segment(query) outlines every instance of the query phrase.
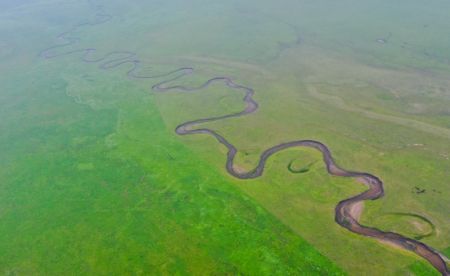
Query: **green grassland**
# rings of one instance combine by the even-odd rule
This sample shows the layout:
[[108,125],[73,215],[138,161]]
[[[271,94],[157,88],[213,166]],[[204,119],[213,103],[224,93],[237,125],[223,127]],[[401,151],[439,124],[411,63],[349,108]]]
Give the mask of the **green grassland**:
[[[63,67],[49,65],[46,70],[33,69],[23,76],[13,76],[3,82],[5,99],[17,97],[13,91],[21,91],[26,99],[20,107],[4,101],[2,110],[9,125],[1,126],[9,130],[2,133],[2,165],[1,182],[2,222],[0,227],[2,255],[0,262],[2,273],[23,275],[38,274],[145,274],[149,273],[174,274],[297,274],[301,273],[342,274],[338,268],[247,196],[241,193],[213,167],[201,159],[176,139],[163,123],[151,95],[128,80],[121,79],[119,74],[103,75],[78,65],[71,66],[62,76],[58,73]],[[33,83],[20,81],[25,77],[34,77]]]
[[[56,35],[76,24],[94,18],[92,8],[82,1],[42,1],[0,5],[0,34],[6,39],[0,43],[0,229],[0,272],[7,275],[115,274],[278,275],[432,275],[436,273],[429,264],[412,254],[348,232],[334,222],[334,207],[339,201],[366,189],[353,180],[332,177],[327,174],[318,152],[306,149],[287,150],[271,158],[263,177],[248,181],[236,180],[225,172],[225,149],[209,136],[176,136],[173,128],[185,121],[237,112],[243,109],[242,94],[217,83],[201,91],[156,93],[150,87],[161,80],[133,80],[126,77],[127,65],[108,71],[99,70],[97,65],[82,63],[76,54],[51,60],[38,59],[37,52],[55,43]],[[444,35],[450,26],[447,14],[450,6],[444,1],[394,3],[390,1],[288,1],[282,5],[274,0],[252,1],[175,1],[98,1],[113,18],[107,23],[77,30],[80,41],[62,50],[96,47],[98,56],[116,50],[135,51],[144,64],[142,74],[159,74],[185,66],[194,66],[195,73],[171,83],[195,87],[216,76],[229,76],[238,83],[254,88],[260,109],[249,116],[205,124],[223,135],[240,150],[235,164],[241,170],[249,170],[255,166],[262,151],[276,144],[299,139],[316,139],[330,146],[338,163],[348,169],[371,172],[385,181],[386,197],[365,204],[361,223],[413,237],[423,236],[420,240],[449,256],[450,226],[448,218],[450,191],[450,128],[449,37]],[[293,174],[287,169],[291,160],[296,170],[309,165],[308,172]]]

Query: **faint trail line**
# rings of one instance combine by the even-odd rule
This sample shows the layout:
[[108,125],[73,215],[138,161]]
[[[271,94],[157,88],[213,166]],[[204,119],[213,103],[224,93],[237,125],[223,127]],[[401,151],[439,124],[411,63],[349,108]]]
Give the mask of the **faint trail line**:
[[328,95],[318,92],[316,88],[312,85],[308,87],[309,94],[315,98],[323,102],[334,106],[338,108],[346,111],[358,113],[363,115],[368,118],[387,122],[403,126],[408,128],[412,128],[421,131],[445,138],[450,139],[450,129],[419,121],[415,120],[391,115],[383,114],[360,108],[347,105],[340,97]]
[[126,73],[130,78],[141,79],[147,79],[166,78],[151,88],[157,92],[168,92],[172,91],[189,92],[195,92],[206,88],[213,83],[220,83],[233,90],[244,92],[243,100],[247,106],[242,111],[221,116],[206,118],[185,122],[177,126],[175,131],[178,135],[205,134],[213,137],[221,144],[227,148],[226,170],[231,175],[239,179],[252,179],[260,177],[264,172],[266,161],[273,155],[281,151],[295,147],[306,147],[315,149],[321,152],[329,175],[353,178],[359,182],[365,184],[369,189],[357,195],[339,202],[335,209],[335,222],[352,232],[369,237],[375,238],[383,242],[391,243],[404,249],[415,253],[425,259],[431,264],[443,275],[450,275],[449,271],[443,258],[437,251],[423,243],[396,233],[382,231],[376,228],[361,225],[354,215],[360,204],[367,200],[375,200],[380,198],[384,195],[383,182],[377,177],[369,173],[352,171],[341,168],[336,164],[328,147],[319,141],[311,140],[298,140],[280,144],[267,149],[261,154],[258,164],[253,170],[246,172],[240,172],[235,169],[234,164],[235,157],[238,151],[227,139],[212,129],[204,128],[194,128],[201,124],[231,118],[243,116],[253,113],[258,109],[258,104],[253,98],[254,92],[252,88],[237,84],[229,77],[215,77],[196,87],[188,87],[180,85],[171,85],[174,81],[194,73],[194,67],[183,67],[166,73],[154,75],[138,75],[141,62],[136,53],[125,51],[115,51],[109,52],[100,57],[93,57],[97,50],[93,48],[84,48],[60,52],[64,48],[74,45],[80,41],[79,37],[71,36],[75,31],[83,27],[90,27],[104,23],[111,20],[112,16],[104,12],[103,7],[88,1],[96,13],[96,20],[81,23],[58,35],[57,38],[61,43],[49,47],[39,52],[39,58],[50,59],[75,54],[81,55],[80,59],[84,62],[97,64],[100,69],[106,70],[125,65],[130,67]]

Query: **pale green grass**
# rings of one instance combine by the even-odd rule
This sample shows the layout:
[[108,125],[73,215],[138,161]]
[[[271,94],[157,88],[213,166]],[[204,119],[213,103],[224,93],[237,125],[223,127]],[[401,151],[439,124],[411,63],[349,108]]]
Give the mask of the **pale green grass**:
[[[176,125],[188,120],[231,113],[242,109],[241,94],[217,84],[204,91],[187,95],[179,93],[153,94],[149,89],[157,80],[126,81],[127,66],[109,71],[101,71],[93,64],[82,64],[76,56],[47,61],[36,59],[37,51],[55,43],[55,34],[94,16],[88,6],[79,2],[39,1],[2,9],[0,33],[5,39],[0,45],[1,94],[1,218],[0,265],[5,273],[28,274],[108,274],[115,273],[200,274],[249,274],[258,275],[316,273],[341,273],[337,265],[350,274],[393,275],[412,273],[426,275],[433,272],[432,268],[416,256],[348,232],[335,224],[333,216],[336,203],[365,189],[353,180],[330,177],[326,174],[317,152],[306,150],[290,150],[271,158],[263,178],[246,182],[233,179],[224,170],[225,150],[209,137],[177,137],[173,131]],[[144,73],[162,73],[184,66],[195,66],[196,74],[173,83],[194,87],[215,76],[230,76],[238,83],[253,87],[261,107],[254,115],[206,125],[219,131],[241,150],[236,161],[240,169],[252,169],[263,150],[278,143],[300,139],[317,139],[330,146],[339,164],[346,168],[374,173],[385,181],[386,197],[366,204],[361,220],[365,224],[414,236],[409,221],[379,217],[391,212],[411,212],[427,217],[436,227],[436,234],[422,240],[440,251],[448,249],[450,237],[448,190],[450,145],[448,137],[448,44],[448,3],[443,1],[396,3],[388,1],[288,1],[282,6],[276,1],[180,1],[137,2],[99,1],[115,17],[106,24],[78,30],[81,41],[65,50],[89,47],[99,48],[98,56],[114,50],[134,50],[145,63]],[[286,167],[293,158],[302,164],[318,161],[306,174],[290,174]],[[279,45],[295,41],[298,32],[303,36],[302,44],[281,51]],[[375,40],[393,35],[385,45]],[[311,95],[311,86],[326,98]],[[416,186],[427,191],[422,194],[413,193]]]

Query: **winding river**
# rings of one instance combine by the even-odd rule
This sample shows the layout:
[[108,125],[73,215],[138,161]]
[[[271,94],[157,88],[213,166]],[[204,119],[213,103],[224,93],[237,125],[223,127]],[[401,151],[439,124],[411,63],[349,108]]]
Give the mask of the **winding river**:
[[185,122],[176,127],[175,132],[179,135],[203,134],[212,136],[221,144],[227,148],[227,158],[225,167],[229,174],[239,179],[251,179],[259,177],[263,174],[267,160],[274,154],[287,149],[297,147],[306,147],[315,149],[321,152],[329,175],[352,178],[367,186],[367,190],[350,198],[340,201],[335,208],[335,221],[341,226],[357,234],[374,238],[380,241],[392,244],[421,256],[437,269],[443,275],[449,276],[450,273],[443,256],[434,249],[419,241],[391,232],[387,232],[360,224],[357,217],[352,210],[366,200],[375,200],[380,198],[384,195],[383,184],[382,180],[372,174],[347,170],[338,166],[334,160],[330,150],[327,146],[319,141],[311,140],[298,140],[280,144],[267,149],[261,154],[258,164],[253,170],[246,172],[238,172],[234,167],[234,162],[238,149],[223,136],[211,129],[200,127],[203,123],[216,121],[243,116],[253,113],[258,109],[258,104],[253,98],[255,91],[251,88],[236,83],[229,77],[214,77],[198,87],[189,87],[178,85],[170,85],[176,80],[194,73],[194,67],[183,67],[160,75],[139,75],[139,71],[141,62],[136,53],[125,51],[115,51],[104,54],[100,57],[95,57],[97,52],[95,48],[68,49],[77,44],[81,40],[73,34],[81,28],[102,24],[112,19],[111,15],[104,12],[103,7],[90,1],[88,2],[95,11],[95,20],[81,23],[61,33],[57,37],[58,43],[41,51],[38,57],[50,59],[79,53],[81,61],[89,63],[96,63],[100,68],[105,70],[123,66],[130,68],[126,73],[130,78],[139,79],[153,79],[164,78],[164,80],[156,84],[151,88],[155,91],[161,93],[170,91],[189,92],[199,91],[214,83],[221,83],[229,88],[244,93],[243,101],[246,105],[242,111],[221,116],[206,118]]

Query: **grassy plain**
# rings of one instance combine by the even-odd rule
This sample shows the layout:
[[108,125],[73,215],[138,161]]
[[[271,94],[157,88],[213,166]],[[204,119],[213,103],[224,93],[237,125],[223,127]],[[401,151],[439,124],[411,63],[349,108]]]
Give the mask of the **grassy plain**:
[[[301,273],[342,274],[338,268],[247,196],[240,192],[214,168],[180,143],[164,125],[152,98],[147,91],[120,77],[123,71],[106,75],[79,65],[72,66],[61,74],[62,66],[48,65],[43,72],[41,67],[21,76],[11,76],[3,82],[5,102],[2,111],[8,125],[1,126],[9,131],[2,132],[2,162],[1,181],[2,223],[0,229],[2,254],[0,265],[2,273],[23,275],[40,274],[145,274],[149,273],[164,274],[297,274]],[[13,104],[18,90],[26,100]],[[33,83],[20,81],[27,77],[34,78]]]
[[[333,214],[336,203],[363,190],[355,181],[327,176],[317,152],[304,149],[288,150],[272,158],[263,177],[249,181],[235,180],[224,171],[225,150],[208,136],[177,137],[173,131],[176,125],[185,121],[238,111],[243,108],[242,95],[217,84],[197,93],[150,93],[149,87],[158,81],[136,81],[125,78],[126,67],[102,72],[93,64],[82,64],[75,55],[45,62],[35,57],[38,51],[54,43],[56,34],[93,16],[92,11],[85,3],[67,1],[62,7],[53,1],[25,2],[1,12],[1,35],[9,38],[0,47],[1,92],[0,247],[0,272],[15,274],[109,274],[113,272],[129,274],[149,273],[172,274],[246,274],[261,275],[312,274],[429,275],[436,272],[427,263],[411,254],[350,233],[335,224]],[[101,53],[117,50],[135,51],[147,66],[144,72],[164,72],[183,66],[195,66],[195,74],[174,82],[193,87],[214,76],[228,75],[238,83],[255,88],[260,109],[250,116],[207,124],[225,136],[241,150],[236,164],[242,169],[253,169],[262,150],[279,143],[299,139],[319,139],[331,148],[339,164],[346,168],[370,172],[385,180],[386,197],[364,205],[362,223],[412,236],[428,233],[429,229],[412,217],[386,215],[393,213],[410,213],[424,216],[433,223],[436,232],[422,241],[443,252],[450,247],[449,199],[450,159],[450,109],[448,38],[444,34],[450,24],[446,14],[450,5],[444,1],[396,3],[389,1],[290,1],[281,7],[277,1],[138,1],[134,2],[100,1],[114,17],[110,22],[76,32],[83,39],[67,49],[94,47]],[[306,174],[291,174],[286,167],[293,159],[299,167],[317,161]]]
[[[29,37],[36,45],[24,44],[19,35],[11,34],[10,45],[22,45],[13,55],[6,55],[2,61],[1,102],[1,181],[0,272],[7,275],[47,275],[176,274],[232,274],[275,275],[315,273],[343,275],[343,271],[249,197],[241,192],[219,173],[219,168],[213,167],[181,143],[162,121],[153,95],[149,94],[149,90],[126,78],[123,70],[102,73],[96,66],[80,63],[76,57],[66,57],[57,62],[36,59],[38,51],[54,40],[55,32],[64,30],[64,25],[74,23],[63,21],[60,30],[49,30],[49,36],[44,38]],[[52,3],[48,6],[44,3],[29,9],[52,15],[63,11]],[[22,22],[24,30],[30,24],[45,25],[47,18],[34,13],[29,22]],[[80,13],[75,21],[83,20],[83,5],[71,13]],[[13,21],[16,15],[19,11],[12,10],[4,16]],[[18,7],[26,12],[28,7]],[[163,63],[158,69],[165,70]]]

